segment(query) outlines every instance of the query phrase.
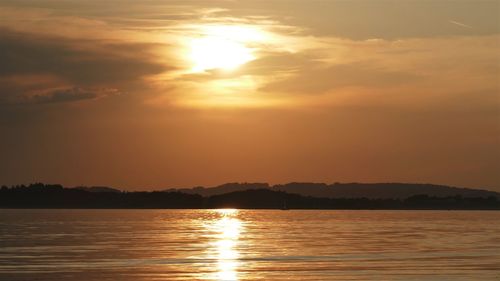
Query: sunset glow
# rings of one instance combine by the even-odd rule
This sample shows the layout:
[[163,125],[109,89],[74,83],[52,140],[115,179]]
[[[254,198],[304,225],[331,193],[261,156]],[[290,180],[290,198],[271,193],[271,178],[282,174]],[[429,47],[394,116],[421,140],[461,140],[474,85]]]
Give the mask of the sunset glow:
[[0,0],[0,154],[6,160],[0,168],[2,184],[41,182],[69,185],[109,185],[134,190],[174,186],[210,186],[237,181],[283,183],[294,181],[332,182],[418,182],[500,189],[499,85],[500,61],[500,30],[498,22],[498,1],[200,1],[98,1]]

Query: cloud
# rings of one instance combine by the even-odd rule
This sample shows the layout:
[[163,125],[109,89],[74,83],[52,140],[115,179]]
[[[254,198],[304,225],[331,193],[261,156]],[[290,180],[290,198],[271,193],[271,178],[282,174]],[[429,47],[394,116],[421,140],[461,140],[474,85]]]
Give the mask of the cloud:
[[84,100],[95,99],[112,95],[118,94],[118,90],[109,88],[99,88],[95,89],[87,88],[74,87],[70,88],[56,89],[42,93],[36,94],[28,99],[33,103],[57,103],[72,102]]
[[49,73],[57,75],[75,83],[81,83],[86,84],[129,81],[131,79],[138,79],[145,75],[159,73],[170,68],[152,60],[154,58],[148,57],[148,48],[152,48],[152,45],[125,43],[108,43],[92,40],[73,40],[50,37],[39,37],[35,35],[20,33],[15,33],[0,29],[0,62],[0,75],[8,75],[42,73]]
[[449,20],[449,23],[462,27],[471,29],[473,27],[471,26],[457,21],[451,20]]
[[261,90],[275,92],[285,92],[291,94],[304,94],[308,95],[320,94],[333,89],[345,87],[360,87],[376,89],[377,88],[395,87],[402,84],[411,83],[422,79],[418,75],[408,72],[388,69],[378,66],[375,63],[369,62],[360,62],[348,64],[329,65],[317,62],[312,62],[302,64],[302,68],[298,70],[297,74],[287,79],[270,83],[264,86]]
[[88,89],[99,89],[108,88],[126,90],[129,85],[144,83],[142,78],[171,70],[172,67],[158,61],[153,54],[154,44],[136,43],[126,43],[118,41],[107,42],[98,40],[86,39],[77,40],[15,32],[0,28],[0,86],[0,102],[27,100],[33,100],[39,103],[58,101],[73,101],[92,96]]
[[[392,0],[378,1],[310,1],[297,0],[279,1],[270,1],[251,0],[247,1],[228,1],[220,2],[217,6],[228,9],[216,15],[221,16],[243,17],[253,13],[263,16],[270,16],[286,25],[299,26],[307,30],[309,34],[322,37],[338,37],[356,40],[364,40],[372,38],[380,38],[391,40],[414,38],[425,38],[468,35],[472,36],[497,34],[499,30],[498,12],[499,6],[498,1],[417,1],[413,0],[403,1]],[[474,29],[456,28],[446,23],[446,19],[452,19],[457,17],[463,21],[474,25]],[[214,5],[212,0],[209,5]],[[204,4],[200,0],[200,5]]]

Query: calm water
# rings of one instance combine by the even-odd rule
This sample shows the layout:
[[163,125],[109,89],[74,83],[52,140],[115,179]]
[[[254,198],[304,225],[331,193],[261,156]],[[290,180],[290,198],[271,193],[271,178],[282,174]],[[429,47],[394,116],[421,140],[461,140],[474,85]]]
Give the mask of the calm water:
[[500,212],[466,211],[309,211],[213,210],[0,210],[0,280],[237,280],[500,280]]

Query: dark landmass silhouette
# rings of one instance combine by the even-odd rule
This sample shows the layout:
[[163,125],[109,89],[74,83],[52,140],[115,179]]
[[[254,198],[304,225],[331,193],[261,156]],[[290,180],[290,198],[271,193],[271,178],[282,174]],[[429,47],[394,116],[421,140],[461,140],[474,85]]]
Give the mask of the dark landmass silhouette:
[[[49,185],[39,183],[26,186],[22,185],[10,187],[4,186],[0,188],[0,208],[90,208],[109,209],[113,208],[148,209],[191,209],[216,208],[269,209],[282,209],[285,203],[288,209],[443,209],[486,210],[500,210],[500,194],[495,192],[467,189],[451,189],[457,191],[465,192],[461,194],[440,193],[446,196],[440,196],[425,194],[417,194],[404,198],[399,197],[391,198],[382,197],[376,198],[369,198],[364,196],[339,198],[331,197],[306,196],[281,190],[282,187],[287,185],[271,187],[265,184],[228,184],[212,189],[196,188],[183,192],[177,191],[123,192],[116,189],[99,187],[89,187],[66,188],[60,185]],[[293,188],[300,190],[308,184],[288,184]],[[191,193],[194,190],[205,192],[205,196]],[[328,189],[327,185],[315,184],[319,189]],[[252,185],[252,189],[238,190]],[[390,184],[390,188],[394,188],[399,184]],[[448,190],[439,188],[438,193]],[[230,190],[224,193],[217,193],[222,190]]]
[[93,192],[111,192],[120,193],[121,191],[117,189],[103,186],[94,186],[90,187],[80,186],[79,187],[75,187],[75,189],[84,190],[84,191]]
[[164,191],[174,191],[205,196],[218,195],[236,191],[241,191],[255,189],[266,189],[308,196],[331,198],[358,198],[381,199],[404,199],[412,196],[424,194],[431,196],[442,197],[452,196],[475,197],[487,197],[492,196],[500,198],[500,193],[480,189],[460,188],[440,185],[426,184],[386,183],[336,183],[332,184],[318,183],[302,183],[295,182],[291,183],[271,186],[266,183],[229,183],[210,188],[201,187],[177,189],[168,189]]

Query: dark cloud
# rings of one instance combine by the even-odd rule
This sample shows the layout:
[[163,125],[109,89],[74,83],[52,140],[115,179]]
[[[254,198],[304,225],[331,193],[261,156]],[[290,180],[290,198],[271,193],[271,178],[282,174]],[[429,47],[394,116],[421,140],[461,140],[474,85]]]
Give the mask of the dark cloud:
[[28,99],[34,103],[53,103],[70,102],[90,99],[94,99],[118,93],[116,89],[98,88],[100,89],[88,89],[76,87],[71,88],[58,89],[39,94],[33,96]]
[[[167,71],[170,67],[154,61],[150,51],[155,47],[153,44],[111,43],[92,40],[74,40],[52,37],[43,37],[31,34],[13,32],[0,28],[0,83],[0,101],[18,100],[36,96],[35,101],[39,103],[58,101],[70,101],[91,98],[92,93],[81,89],[98,88],[119,88],[120,90],[128,84],[140,82],[143,77]],[[57,90],[48,95],[37,95],[41,92],[50,92],[55,88],[62,88],[71,90]],[[44,81],[30,81],[33,76],[46,77]]]

